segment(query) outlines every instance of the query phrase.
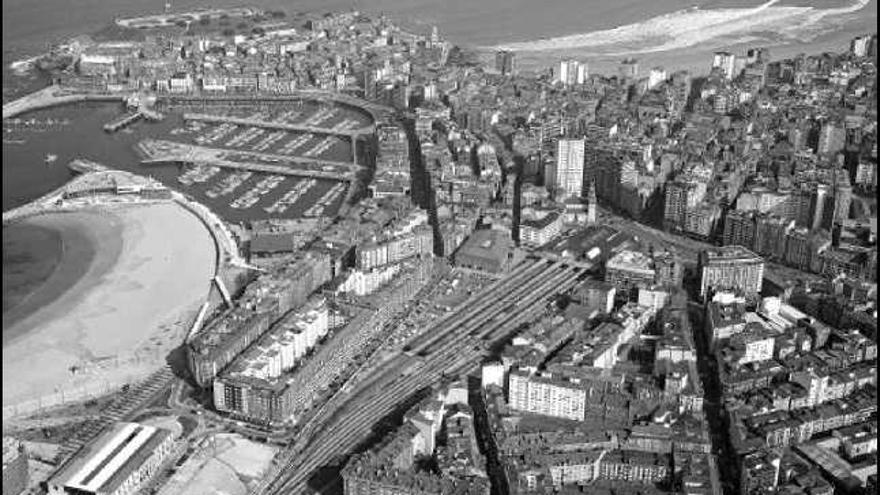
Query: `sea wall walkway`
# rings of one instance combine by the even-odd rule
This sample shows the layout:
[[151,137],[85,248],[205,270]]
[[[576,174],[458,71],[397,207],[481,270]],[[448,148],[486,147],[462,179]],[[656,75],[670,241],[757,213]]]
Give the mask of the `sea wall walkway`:
[[56,106],[87,101],[124,102],[128,95],[115,93],[86,93],[53,85],[4,104],[2,108],[2,118],[6,119],[15,117],[24,113]]

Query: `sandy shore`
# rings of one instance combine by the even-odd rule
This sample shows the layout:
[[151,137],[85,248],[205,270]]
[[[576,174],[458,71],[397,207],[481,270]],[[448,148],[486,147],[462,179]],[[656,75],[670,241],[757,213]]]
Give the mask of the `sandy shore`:
[[[51,315],[37,311],[62,297],[90,272],[89,280],[97,280],[99,275],[107,272],[117,262],[122,246],[122,225],[119,217],[92,213],[59,213],[55,215],[31,217],[16,225],[4,228],[4,243],[10,238],[32,237],[10,251],[21,251],[45,248],[52,253],[51,259],[40,267],[40,260],[33,263],[40,273],[36,277],[31,266],[25,266],[20,276],[12,271],[21,264],[13,262],[10,277],[4,276],[3,346],[26,334],[29,330],[44,324]],[[31,230],[43,235],[35,238],[28,235]],[[14,229],[28,229],[23,232],[14,232]],[[26,324],[17,324],[31,317]],[[7,261],[4,252],[4,270]],[[36,257],[51,257],[44,254]],[[76,297],[73,292],[68,297]]]
[[[81,212],[50,214],[28,220],[44,228],[56,230],[69,240],[74,231],[92,244],[92,256],[74,255],[72,267],[62,261],[44,285],[28,298],[27,305],[37,305],[37,311],[20,318],[3,331],[10,334],[3,343],[3,405],[8,406],[62,391],[73,393],[76,389],[101,383],[109,386],[154,369],[181,340],[192,317],[207,296],[214,268],[215,250],[210,234],[195,216],[173,202],[160,204],[88,209]],[[85,269],[75,263],[87,263]]]

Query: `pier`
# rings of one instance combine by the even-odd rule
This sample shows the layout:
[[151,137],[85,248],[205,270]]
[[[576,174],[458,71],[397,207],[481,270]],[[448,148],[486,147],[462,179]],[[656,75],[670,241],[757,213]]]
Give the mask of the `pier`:
[[105,124],[103,128],[105,132],[112,133],[117,131],[128,126],[141,119],[144,116],[139,112],[127,115],[115,121]]
[[104,125],[103,127],[105,131],[110,133],[115,132],[128,126],[139,120],[144,119],[151,121],[160,121],[163,117],[160,113],[143,108],[135,113],[124,116],[117,120]]
[[360,128],[347,130],[298,124],[292,124],[246,118],[214,115],[198,113],[185,113],[183,117],[185,121],[197,121],[209,123],[224,123],[257,128],[326,135],[347,137],[351,140],[352,152],[352,164],[357,166],[357,142],[359,137],[375,133],[375,125],[371,124]]
[[183,117],[185,121],[198,121],[210,123],[228,123],[243,126],[255,127],[259,128],[316,134],[342,136],[354,140],[363,135],[368,135],[374,133],[374,125],[369,125],[358,129],[348,130],[343,130],[298,124],[283,123],[246,118],[214,115],[198,113],[185,113]]
[[2,119],[8,119],[32,111],[66,104],[89,101],[124,102],[126,98],[123,94],[105,93],[90,93],[54,86],[48,87],[2,105]]
[[303,158],[246,151],[217,149],[161,140],[147,139],[139,143],[138,148],[143,157],[140,164],[147,165],[174,163],[192,163],[215,166],[223,168],[311,178],[352,181],[361,167],[345,162]]
[[93,161],[85,159],[77,158],[68,163],[68,168],[77,173],[84,174],[92,172],[104,172],[112,170],[109,167]]

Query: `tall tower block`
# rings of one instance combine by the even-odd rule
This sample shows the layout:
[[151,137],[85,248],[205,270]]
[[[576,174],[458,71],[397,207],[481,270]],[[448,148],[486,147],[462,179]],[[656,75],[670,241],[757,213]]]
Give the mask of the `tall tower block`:
[[595,189],[595,181],[591,180],[588,186],[586,197],[587,204],[586,213],[586,221],[588,225],[596,224],[596,217],[597,201]]

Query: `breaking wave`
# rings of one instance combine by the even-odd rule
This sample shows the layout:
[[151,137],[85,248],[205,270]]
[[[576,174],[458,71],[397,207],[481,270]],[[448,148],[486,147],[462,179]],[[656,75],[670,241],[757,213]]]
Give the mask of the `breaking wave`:
[[799,39],[816,36],[826,18],[858,12],[869,4],[872,0],[856,0],[849,6],[824,9],[807,6],[776,6],[781,0],[771,0],[752,8],[701,9],[696,7],[659,16],[640,22],[600,31],[529,41],[500,44],[490,49],[527,52],[574,49],[587,49],[603,55],[622,55],[668,51],[710,43],[723,44],[723,40],[750,38],[754,34],[764,34],[768,33],[790,39]]

